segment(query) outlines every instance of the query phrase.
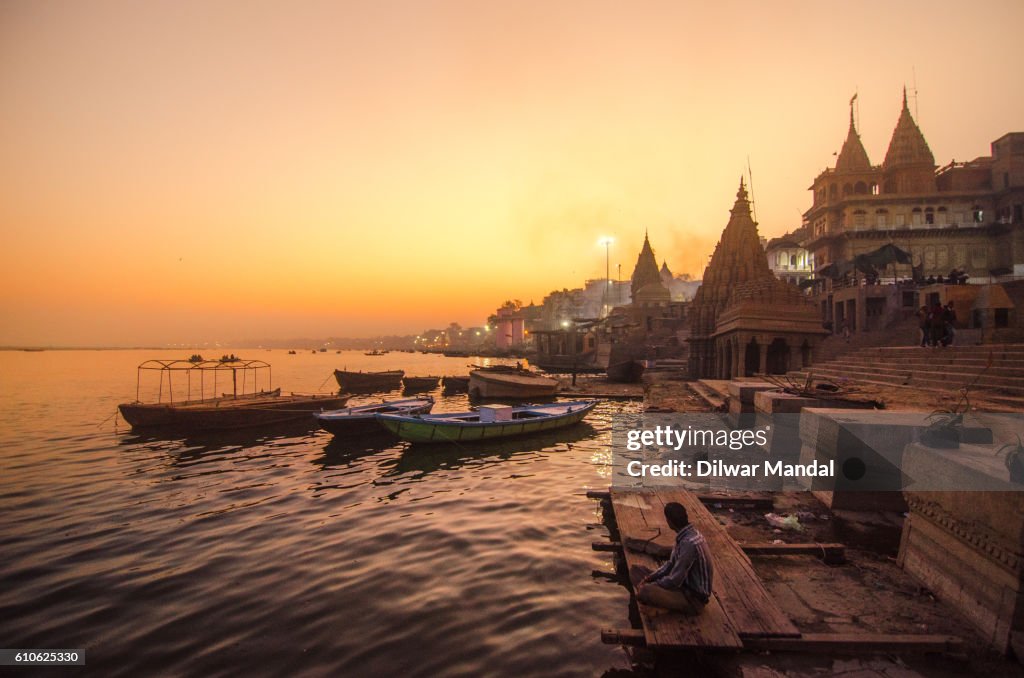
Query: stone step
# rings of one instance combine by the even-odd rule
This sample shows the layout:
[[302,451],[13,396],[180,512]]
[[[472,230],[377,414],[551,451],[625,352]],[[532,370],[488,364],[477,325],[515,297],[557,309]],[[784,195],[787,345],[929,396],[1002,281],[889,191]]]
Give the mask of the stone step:
[[[955,368],[940,368],[930,369],[921,367],[879,363],[867,364],[837,361],[817,366],[812,366],[811,370],[828,369],[844,373],[879,374],[909,379],[909,383],[915,383],[923,379],[936,380],[958,388],[978,377],[980,370],[975,368],[963,369]],[[995,387],[1024,389],[1024,375],[1007,374],[1003,371],[990,371],[980,376],[978,387]]]
[[[996,357],[1019,357],[1024,356],[1024,344],[980,344],[976,346],[964,346],[955,344],[951,346],[946,346],[943,350],[959,355],[982,355],[987,357],[990,353]],[[885,355],[898,355],[911,353],[915,350],[921,350],[921,344],[916,341],[913,345],[905,346],[874,346],[858,349],[857,353]]]
[[[971,397],[972,402],[976,404],[983,401],[987,404],[994,404],[1010,408],[1010,411],[1017,412],[1024,410],[1024,394],[1007,394],[986,390],[973,390]],[[897,390],[901,392],[910,392],[914,394],[926,393],[931,394],[953,395],[948,388],[934,388],[920,385],[906,386],[889,382],[866,378],[848,378],[853,383]],[[843,375],[819,375],[815,372],[815,377],[832,378],[838,380]],[[790,373],[791,377],[800,379],[807,378],[805,373]]]
[[724,409],[726,405],[726,399],[715,389],[710,388],[707,384],[701,382],[704,380],[687,382],[687,386],[697,397],[703,401],[710,407],[716,410]]
[[[988,360],[979,358],[957,358],[929,352],[916,357],[908,357],[898,360],[886,360],[882,357],[853,355],[845,356],[829,361],[818,361],[822,364],[829,364],[838,363],[864,365],[883,365],[904,366],[908,368],[916,368],[920,367],[947,370],[953,370],[980,371],[988,365]],[[992,361],[989,373],[998,374],[1024,374],[1024,360],[1013,360],[1006,359]],[[922,348],[922,352],[928,351]]]
[[885,361],[874,359],[857,359],[853,357],[847,357],[828,362],[817,364],[854,369],[893,369],[905,372],[946,374],[960,376],[972,376],[984,373],[983,379],[994,377],[1024,378],[1024,366],[1015,366],[994,364],[986,369],[986,364],[965,364],[957,362],[945,364],[922,361],[918,362],[904,361]]
[[[822,368],[810,368],[810,372],[817,378],[873,384],[945,393],[953,396],[964,383],[949,383],[940,379],[899,376],[895,376],[876,372],[853,372],[845,370]],[[1024,404],[1024,388],[997,386],[980,383],[972,388],[972,392],[982,394],[986,400]],[[796,378],[806,378],[807,371],[789,374]]]

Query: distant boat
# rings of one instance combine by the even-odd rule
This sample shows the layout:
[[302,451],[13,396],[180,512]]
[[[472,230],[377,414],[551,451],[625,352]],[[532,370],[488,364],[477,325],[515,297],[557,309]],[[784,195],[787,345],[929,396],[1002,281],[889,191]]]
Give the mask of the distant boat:
[[369,356],[377,356],[386,355],[389,351],[375,349],[369,352],[365,352],[364,355]]
[[335,376],[342,391],[354,393],[362,392],[367,393],[392,390],[399,388],[405,371],[398,370],[375,372],[359,372],[335,370]]
[[[192,432],[269,426],[307,418],[313,412],[325,409],[337,409],[344,405],[349,397],[330,394],[301,394],[281,395],[281,388],[257,390],[256,378],[259,373],[265,374],[269,386],[269,363],[256,360],[241,360],[232,356],[232,360],[150,360],[138,365],[137,401],[119,404],[120,415],[134,428],[165,428],[187,433]],[[164,378],[170,391],[172,375],[179,373],[179,379],[186,378],[191,390],[197,383],[200,387],[200,399],[185,398],[176,402],[143,403],[138,398],[143,373],[155,371],[160,375],[162,393]],[[232,386],[232,393],[218,397],[202,398],[203,384],[210,384],[217,393],[218,377],[227,385]],[[239,382],[252,385],[253,391],[239,393]],[[241,371],[243,379],[237,379]]]
[[432,390],[437,387],[440,380],[440,376],[409,377],[407,376],[402,379],[403,389],[407,392],[419,392]]
[[376,414],[377,422],[404,440],[416,443],[466,442],[518,436],[565,427],[580,422],[598,403],[594,400],[584,400],[540,405],[527,405],[519,407],[482,407],[478,411],[412,416],[389,414]]
[[638,383],[641,379],[645,369],[644,363],[636,360],[627,360],[608,365],[606,374],[609,381],[620,383]]
[[294,350],[289,350],[288,353],[290,355],[295,355],[298,353]]
[[469,382],[470,378],[467,374],[466,376],[444,376],[442,379],[443,394],[464,393],[469,391]]
[[499,398],[521,399],[544,398],[552,397],[556,394],[559,384],[557,380],[539,375],[529,371],[510,368],[480,368],[470,372],[469,381],[469,393],[472,397],[484,399]]
[[430,413],[435,401],[431,396],[419,397],[388,401],[330,411],[319,412],[314,415],[320,427],[336,435],[364,433],[381,429],[375,418],[375,414],[390,414],[413,415]]
[[327,351],[327,349],[323,347],[319,349],[319,352],[324,353],[328,352]]

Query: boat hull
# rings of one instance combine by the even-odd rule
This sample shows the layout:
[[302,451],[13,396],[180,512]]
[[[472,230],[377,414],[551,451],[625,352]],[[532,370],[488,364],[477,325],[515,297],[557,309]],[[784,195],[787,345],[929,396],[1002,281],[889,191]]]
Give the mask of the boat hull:
[[403,377],[402,383],[404,392],[420,392],[433,390],[437,387],[441,377]]
[[446,376],[441,380],[444,394],[461,393],[466,393],[469,389],[469,376]]
[[567,403],[568,406],[577,405],[579,407],[563,414],[527,419],[519,419],[489,423],[448,421],[432,419],[428,417],[400,417],[381,415],[377,417],[378,422],[385,428],[403,440],[414,443],[474,442],[522,436],[567,427],[581,422],[596,405],[596,401],[578,401],[578,403]]
[[154,404],[130,403],[118,405],[121,415],[134,429],[157,428],[173,429],[188,432],[236,429],[271,426],[293,421],[308,420],[311,413],[326,409],[338,409],[347,402],[348,396],[293,396],[270,396],[262,398],[229,398],[190,404]]
[[538,399],[555,397],[559,385],[556,380],[531,374],[524,374],[512,372],[490,372],[482,370],[478,370],[470,373],[469,382],[469,394],[475,398],[484,399]]
[[335,370],[335,376],[341,390],[350,393],[368,393],[398,389],[404,376],[404,372],[400,370],[381,372],[354,372],[339,370]]
[[434,406],[433,398],[428,397],[398,401],[385,402],[377,405],[363,406],[334,411],[321,412],[313,414],[319,426],[335,435],[350,435],[380,432],[384,430],[376,420],[376,414],[387,411],[393,413],[407,415],[428,414]]

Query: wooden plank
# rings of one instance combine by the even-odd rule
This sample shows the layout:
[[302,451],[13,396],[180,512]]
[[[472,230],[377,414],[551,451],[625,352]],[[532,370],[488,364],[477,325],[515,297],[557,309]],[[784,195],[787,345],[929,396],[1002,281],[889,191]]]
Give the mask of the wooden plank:
[[741,543],[741,548],[748,555],[810,555],[820,558],[830,564],[845,562],[845,545],[838,543]]
[[619,542],[604,542],[592,542],[592,550],[599,552],[615,552],[621,550],[622,546]]
[[589,490],[585,493],[587,498],[597,500],[601,500],[610,499],[610,491],[594,490]]
[[847,652],[869,653],[946,652],[960,652],[963,648],[963,641],[955,636],[924,634],[815,633],[803,635],[797,638],[744,638],[744,646],[748,649],[763,651]]
[[712,554],[715,579],[714,587],[717,596],[738,634],[742,637],[795,637],[800,635],[799,631],[768,593],[754,570],[749,558],[739,545],[694,494],[677,488],[659,489],[655,496],[663,504],[676,500],[686,508],[691,521],[706,538]]
[[644,631],[637,629],[604,629],[601,633],[601,639],[604,644],[614,644],[634,646],[643,646],[647,643]]
[[723,508],[727,508],[739,506],[749,507],[755,509],[772,509],[774,505],[773,497],[756,497],[737,495],[700,494],[698,497],[700,501],[706,505],[711,505],[720,504]]
[[[743,643],[725,613],[717,597],[713,596],[710,602],[699,615],[689,616],[638,603],[639,610],[647,646],[657,648],[740,649]],[[630,537],[635,539],[656,540],[674,539],[674,535],[664,522],[663,509],[652,494],[612,489],[612,502],[619,533],[622,538]],[[629,569],[640,566],[653,570],[660,565],[650,554],[626,549],[624,555]]]

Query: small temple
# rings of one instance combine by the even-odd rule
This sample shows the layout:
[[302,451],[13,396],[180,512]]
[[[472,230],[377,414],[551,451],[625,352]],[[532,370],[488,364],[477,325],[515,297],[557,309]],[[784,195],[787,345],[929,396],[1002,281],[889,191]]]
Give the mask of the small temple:
[[810,363],[816,346],[825,334],[816,310],[799,289],[778,279],[770,269],[752,216],[746,188],[742,177],[730,218],[716,247],[690,310],[690,377],[695,378],[732,378],[760,373],[781,374]]

